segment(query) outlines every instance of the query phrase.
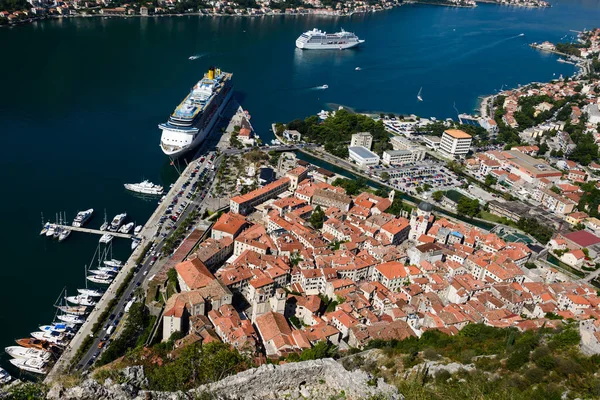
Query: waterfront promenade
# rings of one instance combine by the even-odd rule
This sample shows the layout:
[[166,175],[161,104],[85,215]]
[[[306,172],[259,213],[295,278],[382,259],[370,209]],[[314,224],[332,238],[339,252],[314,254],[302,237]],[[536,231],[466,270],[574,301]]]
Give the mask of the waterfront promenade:
[[[139,236],[143,240],[130,256],[125,264],[87,318],[45,379],[46,383],[52,382],[57,376],[69,370],[76,354],[86,338],[92,334],[92,329],[111,302],[116,297],[116,293],[118,289],[125,281],[131,271],[136,267],[138,258],[142,255],[145,248],[156,236],[157,231],[160,227],[159,220],[173,199],[181,189],[182,185],[189,176],[194,168],[196,163],[189,164],[169,191],[165,198],[155,210],[144,226]],[[98,330],[96,338],[87,353],[93,353],[96,349],[98,340],[102,337],[105,332],[104,326]],[[134,286],[140,277],[145,277],[143,274],[143,269],[140,269],[129,284]],[[125,293],[121,297],[120,302],[125,301]],[[89,360],[89,356],[84,356],[84,361]]]

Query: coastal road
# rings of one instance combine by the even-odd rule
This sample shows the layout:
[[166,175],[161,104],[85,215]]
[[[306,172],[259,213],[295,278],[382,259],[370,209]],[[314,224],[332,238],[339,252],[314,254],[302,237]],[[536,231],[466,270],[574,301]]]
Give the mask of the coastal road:
[[[163,201],[158,209],[163,211],[150,221],[155,245],[154,249],[145,256],[133,278],[113,309],[107,321],[95,336],[92,345],[77,365],[76,369],[88,369],[108,345],[106,341],[110,339],[107,331],[111,325],[117,327],[125,313],[125,306],[134,297],[134,293],[151,274],[156,258],[155,254],[160,253],[167,237],[180,226],[189,214],[201,207],[204,199],[189,201],[188,205],[183,211],[171,229],[165,229],[171,220],[167,218],[163,224],[159,223],[159,219],[180,191],[184,192],[180,198],[183,203],[186,195],[190,193],[192,185],[187,186],[184,190],[182,186],[186,181],[196,182],[202,172],[206,170],[207,184],[213,176],[208,158],[202,162],[191,162],[169,192],[169,194]],[[197,187],[198,198],[206,194],[202,187]],[[195,168],[201,169],[194,179],[191,174]],[[118,286],[111,293],[113,299]],[[105,342],[101,349],[99,347],[101,342]],[[166,237],[161,236],[161,232],[166,233]],[[140,297],[135,301],[141,301]]]

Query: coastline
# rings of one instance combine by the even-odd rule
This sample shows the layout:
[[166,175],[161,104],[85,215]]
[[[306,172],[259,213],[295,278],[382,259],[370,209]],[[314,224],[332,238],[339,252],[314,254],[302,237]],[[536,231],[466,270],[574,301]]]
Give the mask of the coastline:
[[331,18],[332,17],[349,17],[355,14],[360,14],[375,13],[389,10],[406,5],[417,4],[421,4],[425,5],[472,9],[477,7],[477,3],[493,4],[501,6],[512,6],[522,8],[548,8],[552,5],[508,4],[493,0],[475,0],[472,5],[464,4],[456,4],[449,1],[421,0],[409,0],[401,2],[387,3],[391,4],[368,10],[356,10],[345,12],[330,11],[325,9],[308,9],[298,12],[263,12],[255,14],[187,12],[183,13],[163,13],[142,15],[137,13],[131,14],[126,13],[109,15],[101,14],[83,14],[51,15],[47,14],[24,19],[8,23],[0,26],[0,28],[12,27],[25,24],[51,19],[74,18],[149,18],[193,16],[204,17],[235,17],[254,18],[269,17],[292,16],[319,16]]

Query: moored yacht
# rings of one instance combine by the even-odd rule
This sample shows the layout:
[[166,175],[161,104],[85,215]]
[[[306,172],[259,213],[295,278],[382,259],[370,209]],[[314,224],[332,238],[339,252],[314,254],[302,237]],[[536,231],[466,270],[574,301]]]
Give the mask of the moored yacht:
[[48,237],[52,237],[54,234],[57,227],[55,224],[50,224],[47,229],[45,235]]
[[107,244],[111,242],[114,236],[108,233],[103,235],[102,235],[98,242],[102,243]]
[[89,209],[87,210],[78,212],[72,224],[72,226],[76,227],[80,227],[84,225],[91,217],[94,211],[93,209]]
[[62,229],[60,233],[58,239],[59,242],[61,242],[65,240],[71,234],[71,230],[69,229]]
[[119,230],[120,234],[121,233],[127,234],[128,233],[134,228],[135,224],[136,223],[131,222],[122,226]]
[[75,327],[74,325],[70,325],[65,323],[54,323],[51,325],[43,325],[39,327],[40,330],[44,332],[57,332],[61,333],[65,332],[67,333],[71,333],[74,331]]
[[143,229],[143,225],[139,225],[135,227],[134,232],[135,235],[139,235],[140,234],[142,229]]
[[140,239],[134,238],[133,237],[131,245],[131,249],[132,251],[136,249],[140,242]]
[[27,348],[20,346],[10,346],[5,348],[5,352],[14,358],[26,358],[24,359],[36,358],[41,359],[47,361],[52,357],[51,353],[43,350],[32,348]]
[[45,367],[46,366],[46,362],[40,359],[32,359],[17,358],[9,360],[12,364],[22,370],[34,373],[41,374],[46,374],[47,371]]
[[23,338],[21,339],[17,339],[16,342],[20,346],[28,348],[34,348],[46,351],[56,351],[59,349],[55,345],[45,340],[40,340],[32,338]]
[[31,336],[36,339],[41,340],[46,340],[49,342],[59,346],[66,346],[68,343],[64,340],[65,338],[64,334],[58,333],[59,332],[50,333],[38,331],[34,331],[36,332],[31,332]]
[[117,215],[116,215],[111,222],[109,228],[108,226],[108,230],[115,232],[116,232],[123,223],[127,217],[127,213],[122,213]]
[[123,264],[122,261],[116,259],[112,259],[110,260],[105,260],[103,261],[104,265],[111,267],[115,267],[118,268],[122,267]]
[[104,292],[99,290],[93,289],[89,289],[85,288],[87,289],[77,289],[77,290],[79,294],[91,297],[101,297],[104,293]]
[[92,269],[88,270],[88,272],[94,275],[112,275],[118,273],[116,272],[111,270],[109,271],[98,269]]
[[86,295],[79,295],[77,296],[70,296],[66,297],[66,300],[71,303],[86,306],[94,306],[97,302],[95,301],[90,297]]
[[45,235],[48,230],[50,226],[50,223],[48,222],[44,224],[42,229],[40,233],[40,235]]
[[162,195],[164,191],[163,187],[159,185],[154,184],[147,180],[144,180],[143,182],[131,184],[125,184],[124,187],[128,190],[139,193],[143,194],[152,195]]
[[86,306],[57,306],[57,308],[66,313],[81,316],[87,314],[88,311]]
[[11,381],[12,380],[12,376],[5,370],[2,368],[0,368],[0,384],[5,384]]
[[114,278],[115,277],[107,274],[99,274],[97,275],[92,275],[87,277],[88,280],[95,283],[102,284],[110,284]]
[[64,322],[75,324],[82,324],[86,321],[84,319],[78,316],[70,314],[63,314],[65,315],[61,315],[57,316],[58,319]]

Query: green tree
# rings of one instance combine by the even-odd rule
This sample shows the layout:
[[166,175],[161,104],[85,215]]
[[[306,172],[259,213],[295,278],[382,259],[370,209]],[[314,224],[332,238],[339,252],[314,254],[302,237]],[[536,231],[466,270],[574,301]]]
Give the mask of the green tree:
[[325,216],[325,215],[323,211],[319,205],[317,205],[310,217],[309,221],[314,228],[317,229],[322,229]]
[[436,191],[432,193],[432,198],[437,202],[441,201],[444,195],[444,192],[442,191]]
[[313,360],[332,357],[337,354],[337,347],[325,341],[319,341],[312,347],[303,351],[300,355],[300,361],[304,361]]
[[488,174],[485,179],[485,186],[490,187],[494,186],[497,182],[497,179],[493,176],[490,174]]
[[384,171],[380,175],[381,180],[386,181],[388,181],[390,177],[389,173]]
[[475,217],[479,213],[480,209],[479,201],[476,199],[471,199],[467,197],[462,197],[457,204],[457,213],[471,217]]

